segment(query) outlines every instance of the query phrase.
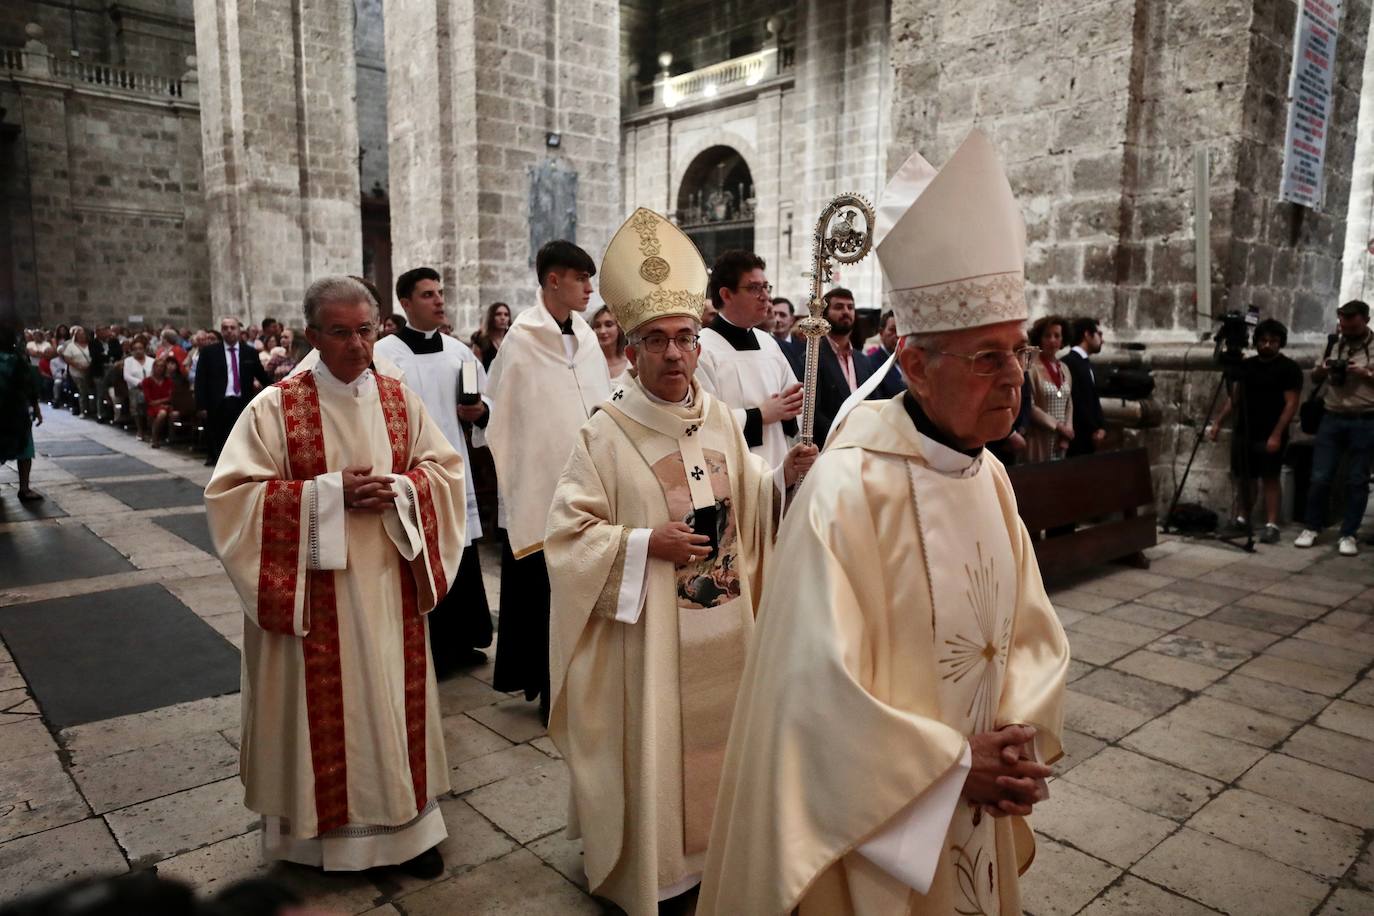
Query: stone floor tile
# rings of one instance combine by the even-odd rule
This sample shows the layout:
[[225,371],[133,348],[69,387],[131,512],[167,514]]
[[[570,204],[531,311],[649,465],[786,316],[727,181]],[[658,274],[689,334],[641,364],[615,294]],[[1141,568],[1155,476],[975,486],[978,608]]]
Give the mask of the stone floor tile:
[[1069,664],[1067,675],[1067,683],[1071,683],[1097,669],[1097,667],[1079,659],[1071,658]]
[[381,877],[381,886],[398,899],[432,884],[504,856],[518,847],[515,841],[501,832],[463,800],[449,797],[440,799],[440,807],[449,836],[438,846],[444,861],[444,876],[433,880],[416,879],[394,870],[387,870]]
[[1363,740],[1341,732],[1327,730],[1313,725],[1306,725],[1294,734],[1280,749],[1282,753],[1374,782],[1374,742]]
[[1284,598],[1309,604],[1315,604],[1330,608],[1337,607],[1352,597],[1351,593],[1323,587],[1319,589],[1315,580],[1311,583],[1296,582],[1290,579],[1274,583],[1260,590],[1262,594],[1274,597]]
[[454,715],[446,717],[441,720],[444,736],[447,762],[451,769],[467,760],[496,752],[512,746],[511,742],[495,732],[465,715]]
[[1138,651],[1113,663],[1113,668],[1163,683],[1189,690],[1198,690],[1225,675],[1225,671],[1182,659],[1149,651]]
[[1249,916],[1290,916],[1311,911],[1327,894],[1326,883],[1295,868],[1281,864],[1258,853],[1186,828],[1162,843],[1132,868],[1133,873],[1224,912]]
[[1232,564],[1231,566],[1223,567],[1198,577],[1198,581],[1208,584],[1233,588],[1247,593],[1252,592],[1266,584],[1286,577],[1288,573],[1281,570],[1268,570],[1251,567],[1242,567]]
[[1078,584],[1078,590],[1087,592],[1111,599],[1116,602],[1131,601],[1162,586],[1153,587],[1135,582],[1109,579],[1092,579]]
[[1168,634],[1145,647],[1151,651],[1180,658],[1225,671],[1236,667],[1252,657],[1252,653],[1242,649],[1201,639],[1175,634]]
[[1323,625],[1340,628],[1348,631],[1369,632],[1369,628],[1374,622],[1369,615],[1352,610],[1342,608],[1330,612],[1320,620]]
[[1317,912],[1315,916],[1368,916],[1374,912],[1374,893],[1366,892],[1357,888],[1338,888]]
[[1282,754],[1270,754],[1248,771],[1238,783],[1242,787],[1326,817],[1367,829],[1374,826],[1374,783]]
[[1342,699],[1368,706],[1374,706],[1374,678],[1366,677],[1353,685],[1342,694]]
[[83,877],[124,872],[128,865],[103,821],[98,818],[92,818],[0,844],[0,904],[42,888],[54,886]]
[[1188,697],[1184,690],[1152,680],[1111,669],[1102,668],[1074,683],[1074,690],[1133,709],[1151,716],[1159,716]]
[[1374,633],[1352,632],[1348,629],[1329,625],[1324,621],[1307,625],[1295,635],[1299,638],[1361,653],[1374,657]]
[[1250,677],[1241,674],[1233,673],[1203,690],[1204,694],[1252,708],[1299,721],[1305,721],[1320,712],[1330,701],[1328,697]]
[[1275,657],[1283,658],[1331,670],[1353,673],[1358,673],[1369,667],[1374,658],[1362,652],[1349,650],[1297,638],[1287,638],[1269,647],[1264,653]]
[[1231,789],[1224,792],[1203,808],[1187,822],[1187,827],[1206,833],[1235,845],[1258,852],[1278,861],[1328,879],[1340,878],[1355,860],[1361,848],[1363,836],[1359,829],[1294,807],[1286,803],[1241,789]]
[[1036,860],[1020,881],[1020,891],[1024,910],[1039,916],[1068,916],[1077,912],[1119,876],[1120,870],[1114,866],[1045,837],[1037,837]]
[[549,761],[545,766],[512,776],[478,789],[466,796],[466,801],[491,822],[521,843],[528,843],[565,826],[570,788],[570,781],[566,765],[560,761]]
[[1174,894],[1131,875],[1127,875],[1121,882],[1111,888],[1087,907],[1079,912],[1079,916],[1214,916],[1216,911],[1183,897]]
[[566,831],[558,831],[528,845],[528,849],[568,880],[584,891],[589,889],[583,861],[582,842],[568,838]]
[[1152,560],[1150,566],[1151,571],[1177,579],[1190,579],[1200,577],[1221,567],[1215,560],[1210,562],[1195,560],[1186,554],[1169,556],[1160,560]]
[[196,887],[202,897],[212,896],[237,881],[265,873],[267,869],[262,863],[262,839],[257,830],[208,845],[159,862],[155,868],[160,877],[184,881]]
[[1098,613],[1116,606],[1121,601],[1106,596],[1076,589],[1051,592],[1050,598],[1056,608],[1068,608],[1088,613]]
[[1075,630],[1118,643],[1124,643],[1136,648],[1144,645],[1164,634],[1164,630],[1106,616],[1102,614],[1088,617],[1074,625]]
[[507,695],[497,692],[488,684],[467,675],[455,675],[437,683],[442,716],[450,716],[498,703],[508,699]]
[[104,817],[132,864],[136,868],[254,830],[260,821],[258,815],[245,808],[243,787],[235,776],[220,781],[110,812]]
[[91,812],[55,753],[43,753],[0,763],[0,843],[88,818]]
[[545,730],[539,719],[538,704],[526,701],[522,698],[509,698],[494,705],[474,709],[466,714],[514,743],[526,742],[544,734]]
[[599,916],[603,908],[528,850],[518,849],[508,855],[455,878],[435,884],[402,898],[401,905],[408,916],[450,916],[457,913],[466,916],[545,916],[556,914]]
[[1264,748],[1274,748],[1298,727],[1297,721],[1204,695],[1192,699],[1167,714],[1168,719],[1209,733],[1231,738]]
[[24,689],[27,685],[16,664],[10,663],[0,663],[0,690]]
[[1035,807],[1033,821],[1036,831],[1124,868],[1134,863],[1177,828],[1176,822],[1138,809],[1130,805],[1065,779],[1057,779],[1051,789],[1050,798]]
[[1366,891],[1374,892],[1374,845],[1367,845],[1359,857],[1349,876],[1349,880]]
[[1103,612],[1103,616],[1145,626],[1152,627],[1162,631],[1171,631],[1195,619],[1193,615],[1171,610],[1158,608],[1138,603],[1126,603]]
[[452,768],[450,776],[452,792],[460,795],[510,776],[530,771],[548,765],[551,758],[527,744],[511,746],[495,752],[466,760]]
[[1259,652],[1280,639],[1278,635],[1242,626],[1231,625],[1210,617],[1194,621],[1179,629],[1176,634],[1236,647],[1253,652]]
[[1234,602],[1253,591],[1253,587],[1237,588],[1194,580],[1181,580],[1171,586],[1145,595],[1137,599],[1138,603],[1197,616],[1202,616],[1221,606]]
[[14,721],[10,721],[0,724],[0,762],[48,752],[55,752],[58,748],[47,727],[39,718],[32,716],[14,717]]
[[1305,625],[1305,619],[1236,604],[1223,606],[1204,619],[1283,636],[1290,635]]
[[74,764],[193,735],[211,733],[240,725],[241,696],[232,694],[183,703],[159,709],[67,728],[59,734],[60,742],[71,753]]
[[1183,822],[1224,788],[1220,782],[1141,755],[1122,748],[1108,747],[1065,776],[1064,780],[1092,789],[1155,815]]
[[1070,644],[1071,657],[1095,665],[1105,665],[1134,651],[1137,647],[1130,644],[1111,641],[1080,631],[1070,629],[1066,631]]
[[[1369,741],[1374,741],[1374,707],[1364,706],[1342,700],[1336,700],[1327,707],[1316,720],[1316,724],[1325,728],[1341,732]],[[0,732],[0,740],[3,740],[3,732]]]
[[1266,654],[1257,657],[1236,670],[1237,674],[1268,681],[1332,697],[1339,695],[1354,682],[1355,676],[1350,673],[1335,671],[1312,665]]
[[1370,571],[1368,564],[1352,564],[1345,560],[1331,557],[1310,566],[1286,581],[1296,589],[1310,590],[1326,594],[1340,595],[1344,601],[1360,595],[1374,582],[1374,572]]
[[1322,616],[1328,611],[1327,607],[1315,603],[1287,598],[1271,594],[1254,594],[1239,599],[1233,603],[1237,606],[1284,614],[1306,620],[1314,620]]
[[1069,689],[1065,696],[1065,726],[1106,741],[1115,741],[1149,719],[1147,715],[1128,708]]
[[1057,774],[1062,775],[1091,757],[1106,746],[1106,742],[1090,735],[1066,728],[1061,735],[1064,756],[1053,765]]
[[220,780],[237,774],[239,752],[217,732],[171,741],[94,760],[71,767],[72,776],[97,814]]
[[1065,607],[1056,607],[1055,612],[1062,626],[1067,627],[1071,626],[1079,621],[1092,616],[1090,613]]
[[549,736],[545,736],[529,742],[534,747],[547,756],[553,759],[563,759],[563,755],[559,751]]
[[1121,745],[1149,756],[1224,782],[1234,780],[1266,755],[1264,750],[1233,739],[1211,734],[1167,718],[1162,718],[1148,723],[1122,740]]

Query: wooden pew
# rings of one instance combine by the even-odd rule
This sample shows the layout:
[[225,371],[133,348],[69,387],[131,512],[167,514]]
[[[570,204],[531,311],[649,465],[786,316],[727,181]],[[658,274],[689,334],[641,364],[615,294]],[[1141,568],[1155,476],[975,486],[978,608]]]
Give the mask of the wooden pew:
[[1061,461],[1013,466],[1007,469],[1017,497],[1019,514],[1031,533],[1043,577],[1056,578],[1110,561],[1123,560],[1145,569],[1149,564],[1142,551],[1157,544],[1156,511],[1148,456],[1144,447],[1065,459]]

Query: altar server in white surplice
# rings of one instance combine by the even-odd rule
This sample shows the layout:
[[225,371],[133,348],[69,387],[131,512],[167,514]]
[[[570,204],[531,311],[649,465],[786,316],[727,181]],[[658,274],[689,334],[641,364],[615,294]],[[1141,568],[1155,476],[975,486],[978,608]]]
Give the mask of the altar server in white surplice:
[[310,285],[305,302],[306,333],[319,354],[313,368],[276,383],[252,400],[229,435],[204,497],[214,546],[244,605],[241,772],[246,806],[262,815],[264,856],[339,871],[398,864],[417,877],[437,877],[444,868],[437,846],[447,834],[436,798],[450,790],[436,686],[427,644],[426,615],[443,597],[459,566],[464,540],[464,465],[413,391],[370,368],[378,320],[377,305],[364,285],[350,277],[327,277]]
[[721,254],[712,267],[708,294],[718,312],[701,331],[701,353],[696,377],[704,389],[731,407],[751,449],[773,467],[780,464],[798,430],[797,417],[802,408],[802,390],[791,365],[767,327],[772,318],[771,288],[765,273],[765,262],[755,253],[731,249]]
[[631,916],[654,916],[660,902],[689,893],[701,877],[730,717],[786,487],[814,461],[815,448],[798,446],[774,469],[750,452],[731,410],[693,381],[707,272],[688,236],[656,213],[640,208],[614,237],[602,262],[600,291],[629,339],[630,375],[582,429],[556,490],[544,544],[552,590],[551,671],[554,698],[549,732],[572,773],[572,835],[583,839],[583,863],[592,892],[613,900]]
[[[462,459],[465,469],[470,469],[464,424],[485,424],[489,415],[483,396],[487,374],[471,348],[439,330],[446,320],[442,281],[438,272],[426,266],[405,271],[396,282],[396,296],[404,312],[404,321],[397,332],[376,342],[375,353],[391,361],[403,371],[405,384],[419,395],[429,414]],[[478,650],[492,644],[492,624],[475,541],[483,535],[471,472],[466,477],[465,515],[467,520],[464,552],[457,576],[444,599],[429,615],[431,651],[440,678],[463,664],[479,663],[485,659]]]
[[[1021,912],[1017,875],[1029,865],[1035,843],[1025,817],[1046,795],[1044,780],[1060,749],[1068,642],[1042,585],[1033,548],[1005,470],[983,445],[1006,436],[1017,414],[1024,369],[1033,354],[1025,335],[1024,224],[989,139],[975,130],[939,173],[915,155],[883,194],[875,236],[902,340],[897,355],[909,390],[889,400],[867,401],[861,386],[837,417],[825,450],[800,489],[776,544],[729,740],[698,915],[943,916],[960,913],[1012,916]],[[870,378],[875,387],[888,373],[885,367]]]

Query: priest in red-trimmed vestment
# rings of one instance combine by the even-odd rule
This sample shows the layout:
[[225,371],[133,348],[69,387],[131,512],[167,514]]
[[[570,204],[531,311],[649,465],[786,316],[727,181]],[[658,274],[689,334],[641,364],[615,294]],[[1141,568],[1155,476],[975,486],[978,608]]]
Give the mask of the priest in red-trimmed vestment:
[[305,295],[306,334],[321,356],[317,366],[266,389],[248,405],[229,437],[206,492],[207,518],[218,553],[242,600],[248,617],[243,646],[241,777],[248,807],[263,816],[264,855],[337,871],[396,865],[419,877],[436,877],[444,868],[437,846],[447,833],[435,798],[450,789],[425,615],[445,593],[457,572],[464,546],[465,494],[462,461],[411,389],[371,367],[378,308],[365,287],[346,276],[317,280]]

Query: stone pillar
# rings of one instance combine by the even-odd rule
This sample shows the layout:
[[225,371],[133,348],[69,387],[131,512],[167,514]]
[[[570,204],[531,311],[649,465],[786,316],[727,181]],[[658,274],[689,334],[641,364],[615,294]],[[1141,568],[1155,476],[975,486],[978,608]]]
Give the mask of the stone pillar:
[[598,260],[623,216],[619,173],[620,131],[619,6],[611,0],[567,3],[525,0],[412,0],[385,4],[393,268],[397,273],[425,263],[443,273],[456,331],[475,330],[487,305],[506,300],[517,313],[535,302],[534,254],[540,243],[568,235]]
[[1352,171],[1352,184],[1347,213],[1347,223],[1340,296],[1341,302],[1374,295],[1374,286],[1370,282],[1371,255],[1368,246],[1374,235],[1374,42],[1370,42],[1366,50],[1360,101],[1356,147]]
[[299,328],[304,290],[313,279],[329,274],[361,272],[357,118],[354,103],[356,73],[352,31],[353,5],[347,0],[194,0],[213,312],[236,314],[250,323],[269,315]]

